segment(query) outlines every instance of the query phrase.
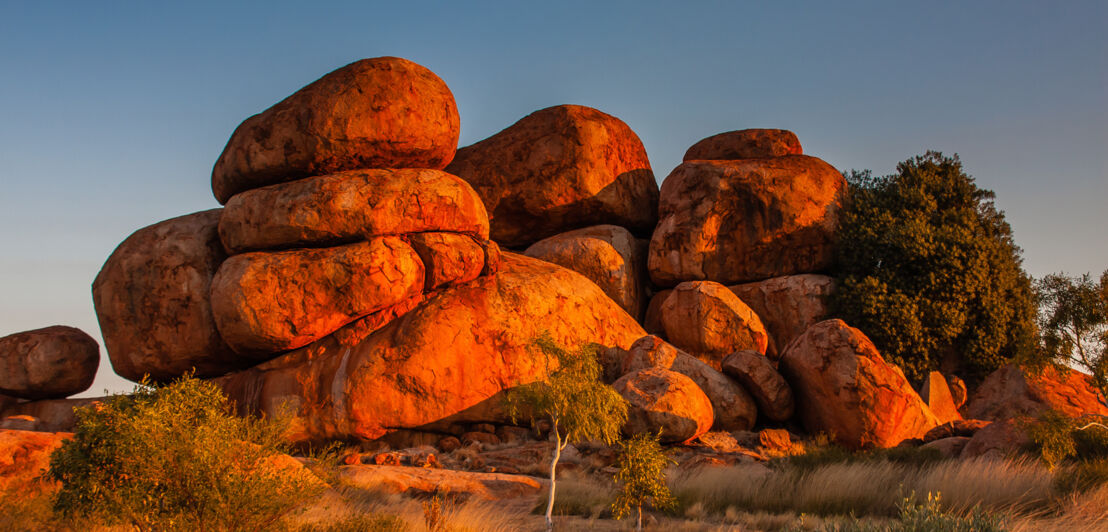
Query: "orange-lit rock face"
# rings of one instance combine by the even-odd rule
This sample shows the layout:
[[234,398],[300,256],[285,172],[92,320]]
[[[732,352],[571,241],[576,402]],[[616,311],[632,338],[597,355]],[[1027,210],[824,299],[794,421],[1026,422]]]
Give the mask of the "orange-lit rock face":
[[676,372],[660,368],[648,368],[635,371],[622,377],[612,385],[629,403],[628,419],[622,431],[631,435],[645,433],[659,434],[661,442],[670,443],[688,441],[710,430],[714,417],[710,400],[690,378]]
[[631,348],[621,359],[621,374],[627,374],[642,369],[656,367],[676,372],[692,379],[708,398],[711,404],[714,414],[712,429],[729,431],[740,430],[749,430],[754,426],[757,416],[757,409],[754,400],[746,390],[718,371],[692,356],[665,342],[656,336],[646,336],[636,341]]
[[794,399],[791,388],[765,355],[751,350],[742,350],[731,354],[722,361],[722,372],[736,379],[752,395],[764,417],[772,421],[782,422],[791,418],[794,412]]
[[0,497],[7,493],[25,493],[36,488],[40,474],[45,470],[49,470],[50,455],[68,439],[72,438],[72,434],[64,433],[48,433],[17,430],[0,430]]
[[610,225],[600,225],[559,234],[532,244],[524,253],[529,256],[557,264],[580,273],[594,282],[631,315],[637,319],[641,316],[645,302],[645,250],[629,231],[621,227]]
[[684,156],[683,161],[702,160],[727,160],[776,157],[788,155],[799,155],[803,153],[802,147],[796,135],[790,131],[778,129],[747,129],[722,133],[705,138],[690,147]]
[[1075,370],[1062,371],[1050,366],[1035,374],[1024,370],[1014,365],[1007,365],[990,374],[977,388],[965,410],[968,416],[976,419],[999,420],[1023,416],[1033,416],[1045,410],[1054,410],[1068,416],[1077,417],[1086,414],[1108,416],[1108,407],[1101,403],[1088,375]]
[[283,184],[269,186],[237,194],[228,202],[219,224],[220,238],[230,253],[261,250],[340,244],[375,236],[435,231],[456,232],[487,240],[489,235],[488,220],[483,203],[472,188],[458,177],[437,170],[417,169],[377,169],[349,171],[314,177]]
[[827,320],[814,325],[786,347],[780,362],[780,368],[790,383],[795,396],[797,413],[805,428],[813,433],[824,431],[834,434],[839,443],[852,448],[891,447],[906,439],[920,437],[940,423],[896,367],[886,363],[870,340],[860,331],[839,320]]
[[591,342],[625,349],[644,334],[640,326],[594,284],[578,274],[548,263],[508,253],[502,256],[500,273],[445,289],[370,335],[353,342],[341,342],[333,335],[271,361],[217,380],[231,398],[245,408],[276,414],[285,403],[298,409],[292,437],[296,440],[335,438],[377,438],[394,429],[414,428],[449,418],[457,422],[506,422],[499,393],[509,387],[543,378],[551,368],[533,342],[544,331],[559,345],[574,347]]
[[768,343],[768,335],[759,317],[744,303],[722,284],[707,281],[696,281],[679,284],[662,304],[660,316],[668,341],[696,356],[718,370],[723,357],[737,350],[751,349],[765,354]]
[[448,284],[453,284],[467,282],[480,276],[485,268],[488,243],[479,243],[469,236],[454,233],[436,232],[428,232],[409,235],[409,242],[424,263],[425,279],[425,290],[430,291],[441,288]]
[[213,276],[226,256],[217,233],[221,208],[178,217],[138,230],[121,243],[104,264],[92,286],[93,299],[106,350],[116,373],[130,380],[139,381],[146,373],[156,380],[170,380],[195,367],[198,377],[216,376],[242,367],[249,361],[234,354],[220,336],[212,316],[209,294]]
[[446,84],[429,70],[410,61],[393,57],[360,60],[336,70],[308,85],[274,106],[246,120],[235,130],[213,170],[212,187],[216,199],[224,204],[235,194],[246,190],[305,177],[361,168],[444,168],[454,156],[460,131],[460,122],[453,96]]
[[748,282],[792,274],[817,272],[829,267],[832,257],[832,241],[845,181],[840,173],[820,159],[801,155],[783,157],[722,161],[692,161],[681,164],[666,179],[661,188],[659,221],[652,238],[648,258],[649,273],[658,286],[672,286],[683,281],[705,279],[727,284]]
[[84,391],[92,384],[100,360],[99,346],[93,338],[79,329],[65,326],[53,326],[45,328],[22,332],[0,338],[0,393],[26,399],[37,399],[63,397]]
[[468,181],[483,199],[491,219],[493,240],[509,248],[521,247],[557,233],[598,224],[615,224],[645,235],[656,222],[658,190],[644,147],[632,130],[620,120],[595,109],[572,105],[562,105],[534,112],[496,135],[459,150],[446,170]]
[[924,382],[921,391],[921,397],[941,423],[945,423],[962,419],[945,377],[940,372],[932,371]]
[[758,282],[735,285],[727,287],[734,293],[757,314],[768,331],[770,338],[767,354],[776,357],[794,339],[802,334],[808,327],[825,319],[827,312],[826,299],[834,289],[834,280],[828,276],[812,274],[804,274],[779,277]]
[[419,256],[411,246],[398,237],[377,237],[364,242],[329,248],[268,252],[254,252],[234,256],[224,262],[212,282],[211,301],[213,314],[221,336],[238,353],[267,355],[304,346],[367,314],[393,305],[421,293],[424,286],[424,268]]

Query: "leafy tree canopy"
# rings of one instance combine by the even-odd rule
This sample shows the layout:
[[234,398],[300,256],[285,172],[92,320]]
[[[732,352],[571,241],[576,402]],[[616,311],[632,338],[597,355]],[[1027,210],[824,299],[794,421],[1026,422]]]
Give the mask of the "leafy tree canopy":
[[1036,352],[1035,304],[1030,279],[1021,268],[1020,249],[1014,244],[1011,229],[993,203],[994,193],[977,187],[972,177],[966,174],[958,158],[930,152],[898,164],[896,174],[875,178],[868,172],[854,172],[848,177],[849,197],[841,214],[836,251],[838,287],[831,300],[832,312],[868,335],[887,359],[902,368],[910,379],[919,382],[929,370],[942,369],[975,381],[1009,360],[1032,361],[1040,356]]
[[1073,277],[1062,274],[1051,274],[1037,281],[1035,286],[1040,308],[1039,324],[1042,335],[1042,347],[1044,354],[1061,363],[1077,366],[1091,373],[1095,385],[1100,389],[1103,399],[1108,397],[1108,269],[1096,283],[1089,274]]
[[613,514],[617,519],[621,519],[631,513],[632,509],[637,511],[637,530],[642,530],[642,506],[647,505],[659,510],[673,509],[676,505],[676,500],[672,495],[666,483],[666,469],[675,462],[667,456],[659,443],[657,435],[645,433],[636,435],[620,443],[617,471],[613,478],[619,487],[616,497],[612,504]]

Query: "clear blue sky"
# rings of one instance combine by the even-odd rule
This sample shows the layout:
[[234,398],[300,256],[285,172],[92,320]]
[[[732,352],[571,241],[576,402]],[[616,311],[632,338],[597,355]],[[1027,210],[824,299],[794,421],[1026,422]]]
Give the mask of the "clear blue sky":
[[[218,206],[209,189],[210,169],[236,125],[331,70],[360,58],[390,55],[405,57],[431,68],[454,90],[462,120],[462,146],[484,138],[532,111],[565,102],[593,106],[625,120],[643,140],[659,181],[664,178],[694,141],[717,132],[753,127],[789,128],[798,134],[806,151],[840,168],[890,173],[897,162],[930,149],[959,154],[980,185],[995,191],[1022,248],[1029,273],[1104,271],[1108,266],[1108,157],[1108,2],[920,2],[912,8],[897,2],[559,2],[352,2],[347,3],[193,2],[170,8],[155,2],[41,2],[0,0],[0,335],[61,323],[79,327],[100,338],[89,293],[92,279],[115,246],[136,229],[175,216]],[[111,372],[106,356],[91,394],[131,388]]]

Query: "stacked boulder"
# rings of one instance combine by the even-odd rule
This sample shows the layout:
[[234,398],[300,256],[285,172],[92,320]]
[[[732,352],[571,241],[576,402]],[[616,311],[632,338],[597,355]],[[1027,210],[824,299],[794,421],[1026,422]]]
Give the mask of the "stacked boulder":
[[16,333],[0,338],[0,429],[7,428],[54,430],[60,416],[72,420],[72,406],[84,401],[64,398],[87,390],[93,382],[100,360],[99,344],[91,337],[77,328],[57,325],[44,328]]

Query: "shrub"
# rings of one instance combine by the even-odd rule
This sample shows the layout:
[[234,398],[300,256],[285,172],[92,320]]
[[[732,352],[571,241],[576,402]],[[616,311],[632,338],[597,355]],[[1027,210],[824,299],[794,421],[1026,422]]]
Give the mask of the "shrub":
[[1108,400],[1108,269],[1100,277],[1099,283],[1093,281],[1088,273],[1077,277],[1070,277],[1063,274],[1050,274],[1035,283],[1036,294],[1040,307],[1040,326],[1042,333],[1042,348],[1045,353],[1060,363],[1073,364],[1091,373],[1093,385],[1100,391],[1102,400]]
[[1022,427],[1030,439],[1031,450],[1037,452],[1045,463],[1052,469],[1066,459],[1073,458],[1085,461],[1108,457],[1108,419],[1096,416],[1085,416],[1081,418],[1073,418],[1052,410],[1046,410],[1034,418],[1022,421]]
[[196,530],[251,531],[271,529],[279,525],[279,520],[320,489],[317,480],[297,465],[282,465],[282,425],[266,419],[235,417],[227,399],[213,383],[186,377],[163,387],[143,383],[130,395],[119,395],[78,410],[75,436],[52,455],[49,475],[62,484],[53,507],[62,515],[129,524],[140,530]]
[[615,501],[611,504],[615,519],[621,519],[629,514],[633,509],[637,510],[636,530],[642,530],[642,506],[647,505],[660,510],[672,509],[677,504],[666,483],[666,468],[676,463],[666,456],[656,436],[652,434],[640,434],[620,443],[619,447],[620,451],[617,463],[618,470],[613,478],[619,486]]

